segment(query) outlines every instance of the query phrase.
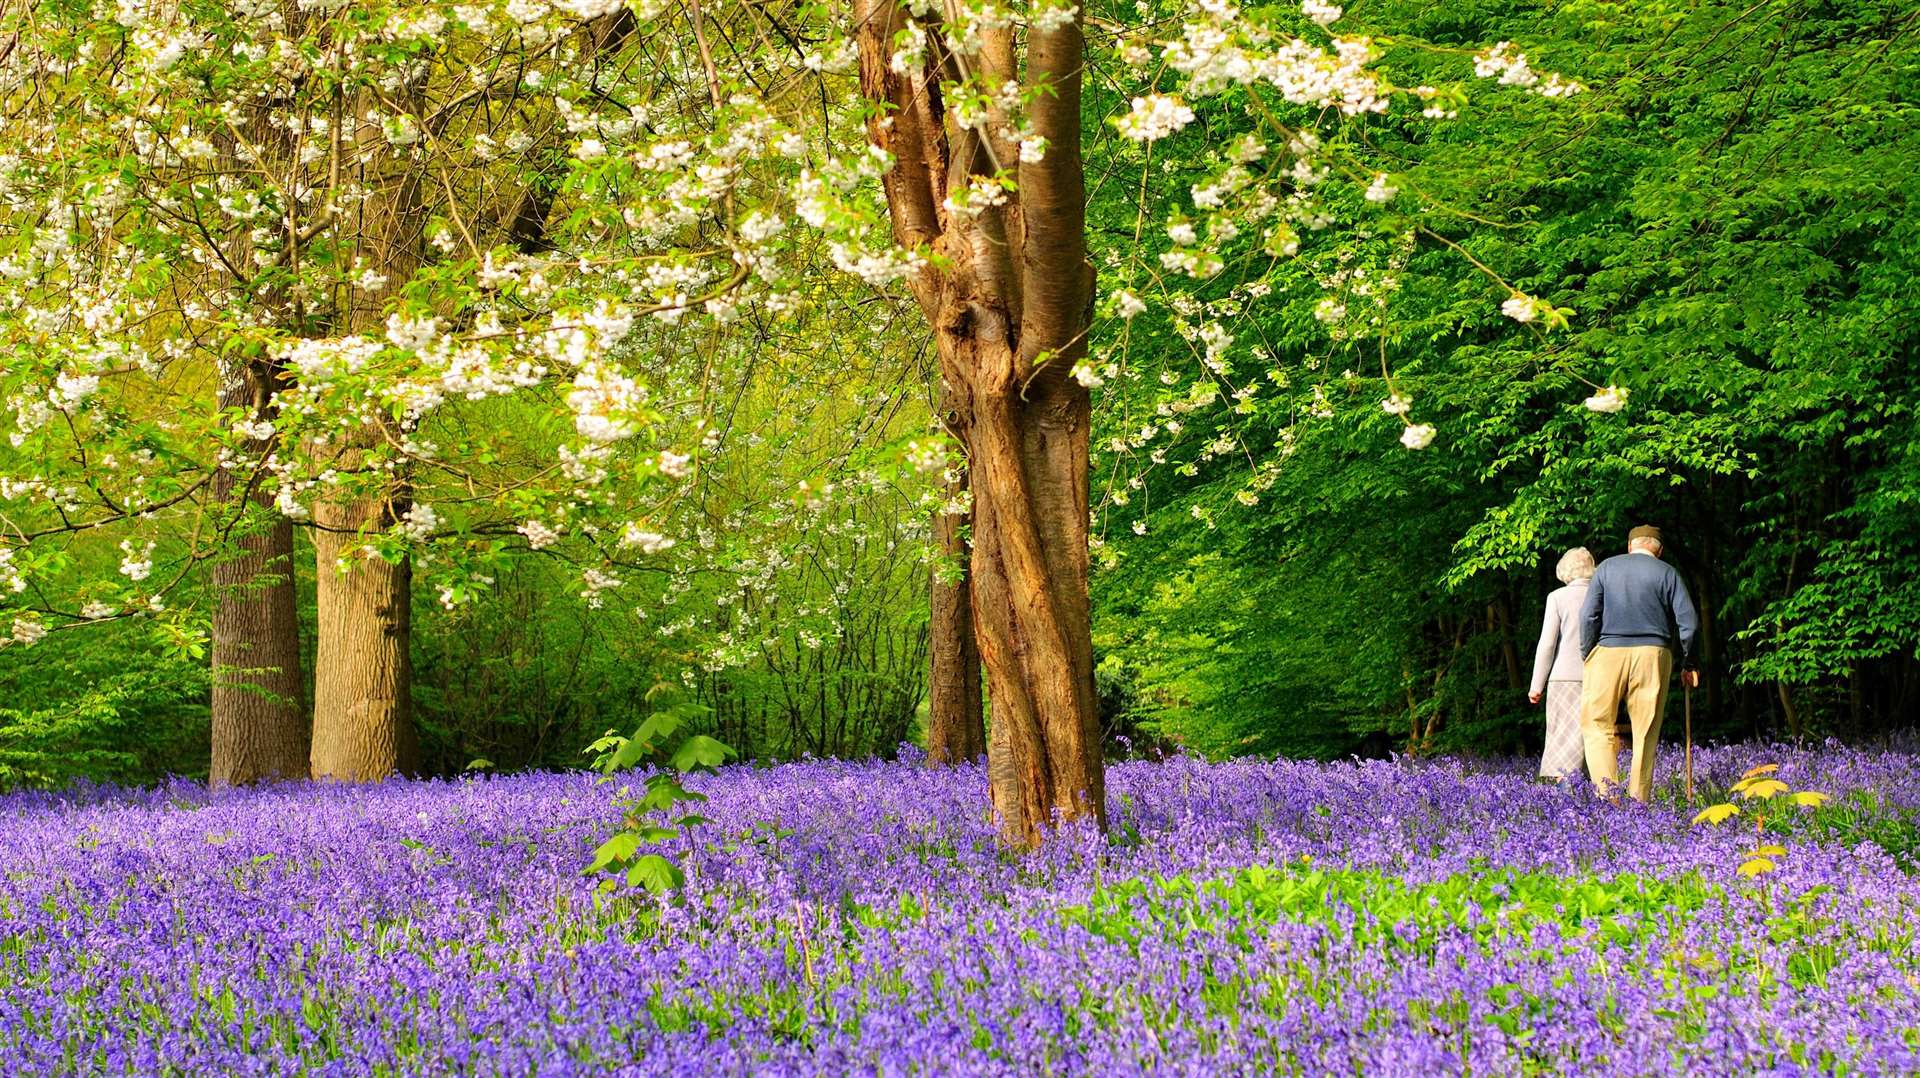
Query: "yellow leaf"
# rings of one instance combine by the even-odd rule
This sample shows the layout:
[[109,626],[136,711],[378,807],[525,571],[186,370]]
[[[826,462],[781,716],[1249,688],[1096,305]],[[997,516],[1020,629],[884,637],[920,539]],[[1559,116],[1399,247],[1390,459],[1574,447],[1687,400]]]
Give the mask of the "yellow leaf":
[[1753,778],[1764,775],[1773,773],[1778,770],[1779,765],[1771,763],[1759,765],[1749,769],[1743,773],[1743,778]]
[[1773,861],[1762,857],[1755,857],[1741,864],[1737,870],[1741,876],[1751,878],[1773,871],[1776,867]]
[[1789,792],[1789,788],[1785,783],[1775,779],[1761,779],[1743,791],[1741,795],[1747,799],[1768,799],[1780,794]]
[[1730,788],[1730,792],[1735,793],[1742,792],[1758,780],[1754,778],[1745,778],[1734,783]]
[[1787,850],[1778,844],[1768,844],[1756,848],[1750,856],[1757,858],[1765,858],[1786,856]]
[[1793,794],[1791,800],[1797,805],[1805,807],[1818,807],[1830,799],[1830,794],[1812,791],[1801,791]]
[[1693,819],[1694,824],[1704,823],[1717,824],[1739,814],[1739,809],[1731,803],[1724,803],[1707,807],[1699,812]]

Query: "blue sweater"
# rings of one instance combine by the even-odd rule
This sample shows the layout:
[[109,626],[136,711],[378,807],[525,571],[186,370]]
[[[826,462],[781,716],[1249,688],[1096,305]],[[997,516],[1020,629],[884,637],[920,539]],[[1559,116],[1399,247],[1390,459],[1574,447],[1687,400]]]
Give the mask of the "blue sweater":
[[1595,647],[1667,646],[1676,650],[1681,669],[1695,668],[1694,645],[1698,623],[1695,608],[1680,574],[1661,559],[1647,554],[1632,553],[1608,558],[1594,572],[1580,616],[1582,657],[1589,656]]

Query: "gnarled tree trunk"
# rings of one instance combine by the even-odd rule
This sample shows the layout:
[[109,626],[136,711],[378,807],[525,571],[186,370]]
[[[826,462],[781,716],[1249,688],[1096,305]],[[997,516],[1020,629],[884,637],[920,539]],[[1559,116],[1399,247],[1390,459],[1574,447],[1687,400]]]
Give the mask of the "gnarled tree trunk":
[[[934,545],[941,562],[931,573],[929,603],[929,715],[927,741],[929,763],[936,766],[978,760],[987,750],[982,692],[981,661],[973,624],[973,603],[968,534],[972,519],[971,509],[965,512],[935,511],[932,523]],[[972,416],[964,394],[942,379],[940,411],[949,433],[961,440]],[[964,466],[945,484],[948,503],[963,502],[969,497],[970,479]],[[950,578],[956,562],[964,573],[957,581]]]
[[[861,0],[857,7],[863,92],[885,111],[869,122],[869,140],[895,156],[884,182],[895,238],[941,254],[912,280],[917,301],[931,324],[944,380],[966,392],[972,414],[963,436],[970,448],[974,514],[971,570],[974,625],[993,710],[988,749],[990,790],[1005,842],[1030,847],[1055,823],[1088,817],[1105,826],[1104,780],[1093,682],[1088,591],[1088,395],[1069,372],[1085,352],[1094,278],[1086,255],[1084,182],[1080,149],[1080,85],[1084,53],[1080,24],[1027,31],[1024,64],[1010,29],[984,33],[978,51],[962,57],[950,52],[937,16],[919,20],[928,40],[925,67],[903,73],[892,70],[893,42],[909,16],[895,0]],[[996,101],[1005,84],[1024,78],[1029,101],[1024,132],[995,110],[978,129],[953,125],[943,103],[941,83],[969,75]],[[972,181],[1017,169],[1017,187],[999,204],[972,211],[955,210]],[[1021,160],[1021,135],[1044,137],[1049,148],[1039,161]]]

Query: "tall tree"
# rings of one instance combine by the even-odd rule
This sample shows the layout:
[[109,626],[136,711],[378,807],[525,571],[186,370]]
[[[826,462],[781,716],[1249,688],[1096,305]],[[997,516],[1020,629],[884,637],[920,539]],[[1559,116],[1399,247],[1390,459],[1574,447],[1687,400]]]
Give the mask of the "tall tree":
[[[368,452],[397,436],[395,426],[386,414],[367,414],[348,433],[324,444],[336,470],[368,474],[343,497],[324,498],[314,507],[317,613],[312,776],[357,781],[376,780],[411,766],[416,751],[411,712],[410,656],[412,573],[411,555],[403,550],[383,557],[364,543],[366,534],[385,534],[419,522],[420,511],[411,506],[404,462]],[[424,260],[420,168],[405,144],[393,147],[377,122],[361,124],[353,143],[365,156],[359,161],[358,183],[363,191],[349,230],[366,287],[347,289],[344,310],[347,332],[378,335],[385,317]],[[406,84],[404,115],[419,115],[425,95],[418,75]],[[369,90],[355,106],[356,115],[377,114],[378,97]]]
[[[855,6],[862,91],[873,104],[868,138],[894,161],[883,182],[895,238],[904,246],[938,253],[909,282],[933,334],[942,377],[970,398],[965,429],[973,496],[971,575],[974,621],[993,711],[988,754],[991,797],[1006,841],[1032,845],[1052,823],[1090,816],[1104,826],[1106,810],[1092,659],[1088,594],[1088,392],[1069,372],[1085,353],[1095,278],[1086,247],[1079,91],[1085,62],[1080,13],[1029,28],[1021,41],[1011,27],[978,29],[971,57],[947,47],[940,24],[921,26],[894,0],[860,0]],[[998,102],[978,125],[955,123],[943,88],[969,78],[994,102],[1015,98],[1026,103],[1024,131]],[[930,39],[916,62],[896,62],[897,43],[918,33]],[[1046,147],[1042,155],[1023,152],[1022,141]]]
[[[240,466],[215,469],[211,488],[232,552],[216,554],[212,571],[210,748],[209,779],[213,785],[241,785],[267,779],[306,778],[309,773],[309,728],[299,633],[292,522],[274,507],[263,464],[271,454],[278,411],[275,395],[285,376],[285,366],[265,353],[225,350],[217,357],[217,402]],[[224,137],[225,169],[233,175],[250,166],[271,178],[260,190],[286,184],[294,168],[289,133],[269,120],[275,95],[263,94],[247,104],[246,123]],[[261,321],[286,325],[293,306],[279,274],[261,272],[251,261],[253,219],[233,220],[225,267],[231,286]],[[291,226],[286,206],[267,202],[280,213],[272,228],[283,233]],[[286,16],[295,28],[304,16],[295,10]]]

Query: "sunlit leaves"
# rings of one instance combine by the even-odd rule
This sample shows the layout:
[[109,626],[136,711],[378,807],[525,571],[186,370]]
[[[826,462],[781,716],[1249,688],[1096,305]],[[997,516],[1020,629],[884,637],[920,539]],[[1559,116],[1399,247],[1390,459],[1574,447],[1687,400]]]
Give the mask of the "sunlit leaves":
[[1692,822],[1696,824],[1706,823],[1712,825],[1716,825],[1738,814],[1740,810],[1730,802],[1711,806],[1702,810],[1694,816]]
[[646,854],[634,860],[625,873],[628,886],[643,886],[650,892],[658,895],[677,889],[685,882],[684,872],[677,866],[658,854]]
[[[1777,764],[1768,763],[1750,767],[1728,791],[1756,805],[1750,805],[1757,843],[1736,867],[1737,874],[1744,878],[1753,879],[1777,870],[1779,860],[1787,856],[1788,848],[1781,842],[1760,840],[1767,832],[1767,804],[1783,794],[1791,804],[1803,807],[1818,807],[1830,799],[1827,794],[1813,791],[1794,791],[1783,781],[1775,777],[1779,769]],[[1718,825],[1742,814],[1740,808],[1730,801],[1710,806],[1695,814],[1691,821],[1695,824]]]
[[1785,783],[1776,779],[1764,778],[1743,780],[1731,787],[1734,792],[1749,800],[1763,800],[1770,799],[1780,794],[1788,792],[1789,788]]

